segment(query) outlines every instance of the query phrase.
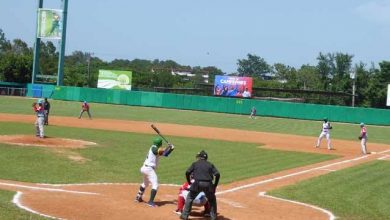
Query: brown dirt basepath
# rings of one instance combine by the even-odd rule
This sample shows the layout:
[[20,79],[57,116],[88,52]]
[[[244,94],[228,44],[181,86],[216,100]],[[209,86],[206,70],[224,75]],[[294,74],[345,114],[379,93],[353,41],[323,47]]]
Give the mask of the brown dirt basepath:
[[[160,123],[156,125],[167,135],[202,138],[255,143],[264,143],[266,147],[286,150],[328,153],[342,155],[339,159],[280,172],[220,186],[217,191],[219,219],[327,219],[331,217],[322,211],[310,207],[260,196],[260,193],[283,186],[293,184],[299,181],[376,159],[386,157],[389,153],[389,145],[369,143],[369,150],[380,153],[361,156],[359,150],[359,143],[356,141],[332,140],[336,150],[317,149],[313,147],[316,138],[270,133],[206,127],[168,124]],[[42,214],[68,219],[178,219],[177,215],[172,212],[176,206],[178,186],[161,185],[157,197],[158,208],[150,208],[144,203],[134,203],[133,200],[138,188],[138,183],[132,184],[46,185],[0,180],[0,188],[20,192],[15,197],[14,202]],[[154,133],[148,122],[111,120],[107,119],[81,120],[74,118],[52,116],[50,120],[52,125],[145,133]],[[0,114],[0,121],[21,121],[32,124],[35,116]],[[196,208],[193,213],[192,219],[203,219],[199,214],[202,209]],[[144,198],[149,198],[147,193]]]

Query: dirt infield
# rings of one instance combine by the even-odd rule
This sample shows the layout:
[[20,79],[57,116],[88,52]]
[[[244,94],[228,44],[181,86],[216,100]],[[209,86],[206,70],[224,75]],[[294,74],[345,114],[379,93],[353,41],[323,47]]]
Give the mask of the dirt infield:
[[[317,149],[313,148],[316,138],[291,135],[206,127],[169,124],[158,123],[158,127],[167,135],[256,143],[262,143],[268,148],[298,151],[337,154],[343,157],[338,159],[298,168],[287,170],[269,175],[249,179],[218,187],[217,192],[219,219],[333,219],[332,213],[322,209],[302,204],[297,204],[268,197],[261,193],[283,186],[293,184],[299,181],[376,159],[381,158],[387,159],[390,152],[389,147],[383,144],[377,144],[369,143],[369,150],[376,153],[363,156],[359,154],[359,141],[332,140],[336,150]],[[13,191],[18,191],[14,198],[14,202],[23,208],[37,213],[58,218],[73,219],[178,219],[177,215],[172,212],[175,208],[178,190],[178,186],[164,185],[160,187],[156,202],[160,207],[152,208],[143,203],[139,204],[133,202],[139,184],[91,184],[57,185],[37,184],[0,180],[0,188]],[[106,119],[82,120],[75,118],[53,116],[50,121],[52,125],[145,133],[153,133],[149,122],[110,120]],[[34,116],[4,114],[0,114],[0,121],[21,121],[33,124]],[[191,219],[204,219],[199,214],[201,210],[196,208]],[[51,140],[44,138],[43,142]]]

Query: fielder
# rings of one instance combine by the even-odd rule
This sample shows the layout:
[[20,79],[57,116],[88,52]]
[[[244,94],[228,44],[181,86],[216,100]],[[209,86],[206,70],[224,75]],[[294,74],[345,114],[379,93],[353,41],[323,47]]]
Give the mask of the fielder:
[[366,145],[367,139],[367,130],[364,123],[362,121],[360,124],[361,130],[360,134],[358,138],[361,142],[361,150],[362,154],[367,154],[367,149]]
[[146,189],[150,183],[152,187],[150,197],[148,204],[151,207],[156,207],[154,200],[157,193],[158,187],[158,178],[156,172],[158,165],[160,156],[168,157],[170,153],[174,150],[174,146],[169,143],[167,148],[162,147],[162,139],[158,137],[154,139],[153,144],[150,148],[148,152],[147,156],[142,167],[141,167],[140,171],[143,175],[143,182],[140,186],[140,188],[135,199],[136,202],[141,202],[143,201],[142,197]]
[[37,103],[35,102],[32,104],[33,110],[36,114],[37,118],[35,122],[36,134],[37,137],[44,138],[44,129],[45,115],[45,111],[43,105],[43,101],[42,99],[38,99]]
[[330,123],[327,118],[323,118],[324,122],[323,121],[321,133],[317,141],[316,148],[319,148],[322,138],[326,137],[327,141],[327,147],[330,151],[331,150],[333,149],[331,144],[330,135],[330,129],[332,129],[332,127]]
[[255,107],[252,107],[251,112],[249,118],[254,119],[256,119],[256,113],[257,111]]
[[90,112],[90,107],[88,103],[86,102],[88,101],[84,101],[81,107],[82,107],[82,111],[81,109],[78,119],[79,118],[80,120],[84,112],[88,112],[87,113],[89,117],[89,119],[92,119]]

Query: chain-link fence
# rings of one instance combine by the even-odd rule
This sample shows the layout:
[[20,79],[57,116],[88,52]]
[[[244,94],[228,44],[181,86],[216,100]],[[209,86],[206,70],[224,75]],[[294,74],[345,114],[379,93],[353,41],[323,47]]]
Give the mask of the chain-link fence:
[[25,96],[26,94],[26,88],[18,88],[4,87],[0,87],[0,95],[11,96]]

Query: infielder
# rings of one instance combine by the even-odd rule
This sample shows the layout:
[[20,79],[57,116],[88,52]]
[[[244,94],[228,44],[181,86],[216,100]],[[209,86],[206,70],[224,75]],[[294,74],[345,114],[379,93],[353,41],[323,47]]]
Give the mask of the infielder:
[[89,117],[89,119],[92,119],[90,112],[89,108],[90,109],[89,103],[88,105],[87,101],[84,101],[81,107],[83,108],[81,110],[78,118],[81,119],[82,116],[84,112],[88,112],[87,113]]
[[359,137],[358,137],[361,142],[361,150],[362,154],[367,154],[367,149],[366,145],[367,139],[367,130],[364,123],[362,123],[364,122],[360,123],[361,131]]
[[36,134],[37,137],[44,138],[44,127],[45,117],[45,113],[43,105],[43,101],[42,99],[38,99],[37,103],[35,102],[32,104],[33,110],[36,114],[37,118],[35,122]]
[[141,167],[140,171],[143,175],[143,183],[141,184],[135,200],[137,202],[141,202],[143,201],[142,197],[146,189],[151,183],[152,187],[150,197],[148,204],[151,207],[156,207],[154,200],[157,193],[158,187],[158,178],[156,172],[158,165],[160,156],[164,156],[167,157],[174,150],[174,146],[172,144],[168,144],[168,147],[164,148],[162,146],[162,139],[158,137],[154,139],[153,144],[150,148],[147,155],[142,167]]
[[322,119],[324,120],[323,125],[322,123],[322,128],[321,132],[317,141],[316,148],[319,148],[322,138],[326,137],[327,141],[327,147],[330,151],[331,150],[333,149],[331,144],[330,135],[330,129],[332,129],[332,127],[330,123],[327,118]]

